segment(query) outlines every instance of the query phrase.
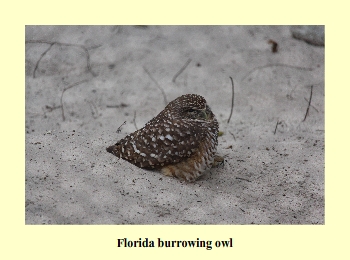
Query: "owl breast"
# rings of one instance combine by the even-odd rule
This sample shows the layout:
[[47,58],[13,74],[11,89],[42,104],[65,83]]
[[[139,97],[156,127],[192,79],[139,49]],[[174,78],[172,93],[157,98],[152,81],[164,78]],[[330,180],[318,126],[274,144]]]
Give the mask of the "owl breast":
[[208,170],[212,167],[214,157],[216,153],[218,141],[217,143],[218,128],[214,129],[209,128],[206,136],[199,145],[198,149],[194,152],[192,156],[176,164],[172,164],[164,166],[161,170],[164,175],[169,176],[173,176],[190,182],[196,180]]

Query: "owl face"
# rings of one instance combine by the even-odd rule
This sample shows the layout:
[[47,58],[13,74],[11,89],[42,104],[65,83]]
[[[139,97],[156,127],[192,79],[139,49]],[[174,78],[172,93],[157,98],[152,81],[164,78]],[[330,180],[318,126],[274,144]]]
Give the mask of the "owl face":
[[183,108],[181,115],[182,118],[185,119],[189,119],[201,121],[209,121],[213,118],[213,114],[210,109],[208,105],[206,105],[205,108],[201,109],[196,107],[187,107]]

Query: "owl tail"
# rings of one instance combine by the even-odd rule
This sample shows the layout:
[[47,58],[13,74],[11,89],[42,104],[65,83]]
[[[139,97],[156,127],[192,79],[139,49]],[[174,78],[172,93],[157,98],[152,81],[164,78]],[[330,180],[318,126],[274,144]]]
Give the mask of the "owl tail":
[[116,156],[117,156],[119,149],[119,145],[118,143],[116,144],[106,148],[106,151]]
[[107,152],[112,153],[113,151],[114,146],[111,146],[106,148]]

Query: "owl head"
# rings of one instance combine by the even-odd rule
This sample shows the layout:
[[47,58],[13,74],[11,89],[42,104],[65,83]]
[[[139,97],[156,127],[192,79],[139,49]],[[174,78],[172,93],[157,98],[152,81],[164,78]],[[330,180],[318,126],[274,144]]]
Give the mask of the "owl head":
[[209,106],[207,105],[206,101],[202,96],[194,94],[188,94],[181,96],[169,103],[165,108],[165,112],[172,111],[172,117],[178,119],[187,120],[185,119],[200,121],[210,121],[213,119],[214,115],[211,110]]

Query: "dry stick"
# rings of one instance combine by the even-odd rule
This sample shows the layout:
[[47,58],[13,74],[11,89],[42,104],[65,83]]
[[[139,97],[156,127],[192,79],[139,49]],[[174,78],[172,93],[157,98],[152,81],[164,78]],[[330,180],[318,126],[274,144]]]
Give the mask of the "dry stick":
[[84,47],[85,54],[86,52],[87,60],[87,68],[88,70],[94,77],[98,75],[94,73],[91,68],[90,59],[89,51],[85,48]]
[[304,122],[306,119],[307,115],[308,115],[311,102],[313,90],[313,85],[311,85],[311,88],[309,101],[308,106],[306,111],[305,116],[302,122]]
[[124,121],[124,123],[118,127],[117,131],[115,132],[120,133],[121,131],[121,127],[126,124],[126,121]]
[[90,48],[86,48],[87,50],[91,50],[96,49],[102,46],[102,44],[97,44],[99,45],[95,45],[88,47]]
[[274,134],[275,135],[277,130],[277,126],[282,123],[282,122],[278,120],[275,127]]
[[89,106],[90,105],[92,116],[94,119],[98,118],[98,110],[96,106],[93,101],[88,101]]
[[[313,105],[309,105],[317,112],[319,112]],[[308,101],[304,96],[304,100],[308,102]]]
[[123,103],[119,104],[121,105],[106,105],[107,108],[121,108],[119,107],[123,108],[129,106],[127,104]]
[[81,84],[88,81],[87,79],[85,80],[83,80],[75,83],[71,85],[64,89],[63,90],[62,92],[60,101],[62,113],[62,118],[64,122],[65,120],[64,110],[63,103],[63,95],[65,91],[73,87]]
[[236,140],[235,135],[231,132],[229,130],[229,132],[233,137],[236,142]]
[[262,66],[257,67],[248,72],[242,79],[243,82],[251,73],[252,73],[257,70],[266,68],[271,67],[284,67],[296,69],[301,70],[312,71],[313,69],[314,68],[310,68],[294,66],[290,65],[277,63],[278,64],[270,64]]
[[168,102],[164,91],[160,85],[158,83],[152,76],[148,70],[144,67],[143,68],[144,70],[148,75],[151,79],[161,91],[164,99],[165,107],[168,103]]
[[174,76],[172,80],[172,82],[176,83],[175,82],[177,77],[184,71],[191,61],[191,59],[188,59],[187,61],[183,66]]
[[136,129],[137,131],[138,129],[138,128],[136,124],[136,111],[135,109],[134,114],[133,122]]
[[51,112],[56,109],[61,108],[61,106],[56,106],[52,107],[47,105],[44,107],[49,111],[47,112]]
[[243,180],[248,182],[252,182],[251,181],[243,178],[237,177],[236,178],[236,179]]
[[46,51],[42,53],[36,64],[35,68],[33,72],[33,78],[37,77],[36,76],[35,73],[36,75],[36,71],[38,68],[39,64],[42,59],[46,54],[52,47],[55,43],[51,43],[49,47]]
[[[97,76],[92,70],[91,68],[90,59],[89,49],[84,46],[85,45],[72,44],[57,42],[43,41],[39,40],[36,40],[32,41],[27,41],[24,43],[37,43],[50,44],[51,46],[49,49],[44,52],[42,56],[46,55],[46,53],[50,50],[52,46],[56,44],[62,46],[67,46],[72,47],[70,46],[77,47],[83,49],[86,54],[87,58],[87,68],[88,70],[94,77]],[[42,58],[41,56],[38,62],[37,61],[37,66],[38,66],[40,61]]]
[[228,124],[230,120],[232,115],[234,103],[234,83],[232,77],[230,77],[231,82],[232,86],[232,95],[231,110],[230,115],[227,122]]

